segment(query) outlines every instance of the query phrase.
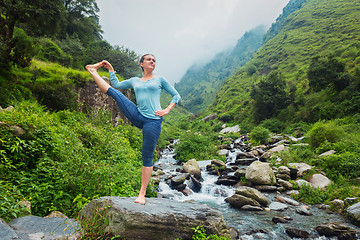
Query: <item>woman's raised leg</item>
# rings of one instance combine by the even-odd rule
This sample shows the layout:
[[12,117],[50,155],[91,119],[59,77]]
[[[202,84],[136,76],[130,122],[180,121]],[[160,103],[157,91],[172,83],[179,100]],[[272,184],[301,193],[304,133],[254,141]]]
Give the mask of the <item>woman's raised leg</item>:
[[103,63],[101,62],[98,63],[90,65],[86,65],[86,69],[91,75],[100,89],[105,94],[110,87],[110,86],[105,80],[101,78],[97,71],[97,70],[103,66]]

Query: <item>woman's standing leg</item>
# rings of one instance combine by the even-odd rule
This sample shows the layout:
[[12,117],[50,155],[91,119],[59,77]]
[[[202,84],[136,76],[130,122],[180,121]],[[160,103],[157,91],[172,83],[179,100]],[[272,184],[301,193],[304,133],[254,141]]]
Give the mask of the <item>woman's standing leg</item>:
[[143,162],[142,175],[141,188],[138,197],[135,201],[137,203],[145,204],[145,200],[146,190],[152,174],[153,168],[153,162],[152,164],[153,154],[161,132],[161,127],[162,119],[155,120],[149,119],[143,124],[143,141],[142,156]]

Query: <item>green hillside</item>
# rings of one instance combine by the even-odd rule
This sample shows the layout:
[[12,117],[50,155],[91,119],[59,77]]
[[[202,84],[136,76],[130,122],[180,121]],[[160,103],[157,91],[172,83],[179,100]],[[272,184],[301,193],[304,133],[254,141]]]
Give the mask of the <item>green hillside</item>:
[[216,96],[214,103],[208,108],[208,112],[217,112],[223,120],[239,122],[245,127],[269,118],[276,118],[281,121],[287,122],[298,121],[314,122],[323,119],[329,119],[347,116],[360,112],[360,70],[359,66],[360,60],[360,1],[340,0],[308,0],[299,10],[294,12],[287,17],[279,33],[258,50],[253,59],[228,79]]
[[194,65],[190,68],[182,78],[175,86],[182,97],[182,105],[191,112],[195,113],[203,110],[213,102],[216,92],[220,89],[223,84],[225,79],[232,75],[238,69],[251,59],[252,55],[261,45],[266,30],[264,26],[260,26],[256,28],[244,34],[244,35],[232,49],[224,51],[218,54],[208,63],[202,66]]

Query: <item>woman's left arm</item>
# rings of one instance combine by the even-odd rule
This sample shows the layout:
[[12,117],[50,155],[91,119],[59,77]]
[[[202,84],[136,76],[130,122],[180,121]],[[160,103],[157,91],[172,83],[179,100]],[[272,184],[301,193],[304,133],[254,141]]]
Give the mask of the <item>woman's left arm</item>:
[[181,97],[174,87],[169,84],[166,79],[162,78],[161,77],[161,82],[163,89],[167,91],[173,97],[171,102],[168,107],[162,110],[156,111],[155,114],[156,115],[161,117],[168,114],[175,106],[179,101]]

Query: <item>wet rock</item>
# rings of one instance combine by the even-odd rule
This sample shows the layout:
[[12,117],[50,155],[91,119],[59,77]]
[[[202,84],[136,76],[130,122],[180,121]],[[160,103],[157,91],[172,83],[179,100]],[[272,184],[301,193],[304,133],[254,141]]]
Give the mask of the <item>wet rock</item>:
[[262,154],[259,159],[261,161],[265,161],[269,158],[271,157],[271,152],[266,152]]
[[186,196],[192,195],[193,194],[192,190],[187,187],[184,189],[180,191]]
[[268,163],[264,163],[259,161],[254,161],[246,170],[246,174],[245,176],[247,180],[257,185],[274,185],[276,181],[274,172],[273,171]]
[[303,215],[309,216],[312,215],[309,210],[310,209],[305,208],[307,207],[301,206],[297,208],[296,211],[298,214]]
[[198,163],[195,159],[191,159],[184,163],[183,167],[185,172],[195,176],[199,179],[201,178],[201,171]]
[[277,216],[276,216],[272,218],[272,222],[277,223],[288,223],[289,221],[289,220],[283,217]]
[[221,149],[218,153],[219,156],[225,156],[223,155],[228,156],[229,150],[225,149]]
[[108,221],[108,225],[98,231],[104,231],[120,236],[125,239],[146,239],[153,240],[163,239],[163,240],[179,238],[180,239],[191,239],[193,234],[192,228],[201,225],[206,229],[206,233],[211,234],[216,234],[223,237],[228,231],[222,213],[207,206],[202,204],[181,202],[166,199],[150,198],[146,198],[146,205],[134,204],[135,198],[107,197],[102,197],[99,199],[95,199],[85,206],[81,213],[82,217],[89,220],[99,215]]
[[321,174],[314,174],[310,179],[309,181],[311,185],[315,188],[325,189],[331,182],[330,179],[325,176]]
[[347,217],[353,222],[358,225],[360,225],[360,202],[357,203],[347,208]]
[[289,207],[285,204],[278,202],[272,202],[271,204],[270,202],[269,209],[276,211],[282,211],[288,208]]
[[44,218],[30,215],[13,220],[9,224],[15,231],[18,236],[22,239],[65,239],[74,240],[78,237],[75,233],[80,229],[80,225],[74,219],[60,218],[55,217],[53,218]]
[[232,207],[239,208],[240,208],[245,205],[257,206],[260,207],[260,203],[255,200],[248,197],[242,196],[243,195],[234,194],[234,195],[230,197],[225,199],[225,201],[229,203]]
[[338,239],[349,240],[357,239],[356,235],[356,231],[345,225],[335,222],[331,222],[331,223],[320,225],[315,228],[317,232],[318,232],[320,236],[333,237],[337,237]]
[[312,169],[313,168],[309,165],[305,163],[289,163],[288,165],[292,168],[294,168],[298,170],[297,175],[299,177],[301,177],[306,173]]
[[184,184],[180,184],[178,185],[174,185],[176,186],[172,185],[172,189],[180,191],[183,191],[186,187],[188,185]]
[[239,231],[232,227],[229,227],[229,232],[231,239],[232,240],[238,240],[239,238]]
[[222,161],[215,159],[213,160],[211,160],[211,164],[215,165],[219,167],[226,167],[226,164]]
[[245,205],[243,206],[239,209],[246,211],[263,211],[264,209],[262,207],[249,205]]
[[260,191],[263,192],[273,192],[278,191],[278,187],[276,186],[260,185],[256,185],[255,188]]
[[225,176],[220,176],[216,182],[215,183],[219,185],[223,185],[230,186],[237,184],[239,180],[236,176],[232,176],[224,175]]
[[237,169],[234,174],[234,176],[235,176],[240,179],[240,178],[245,177],[246,171],[246,169]]
[[156,170],[156,172],[154,174],[154,176],[158,176],[165,175],[164,171],[160,169]]
[[288,235],[292,238],[299,238],[306,239],[308,238],[310,234],[306,231],[301,229],[295,228],[288,228],[285,230]]
[[172,186],[177,186],[184,183],[186,179],[190,176],[188,173],[182,173],[184,174],[180,174],[172,178],[171,181]]
[[256,200],[259,204],[260,202],[260,205],[265,207],[269,205],[269,202],[265,195],[256,189],[249,187],[243,186],[236,188],[236,194],[237,194]]
[[190,189],[195,192],[200,192],[202,185],[200,181],[194,177],[192,176],[190,176],[191,182],[190,180],[189,187]]
[[235,133],[240,132],[240,128],[239,125],[237,125],[233,127],[228,127],[221,130],[220,133],[221,134],[231,133]]
[[252,153],[250,152],[240,152],[242,153],[238,153],[236,157],[236,159],[252,159],[257,157]]
[[284,197],[280,195],[277,195],[276,197],[277,201],[281,202],[282,203],[286,203],[294,206],[298,206],[299,204],[300,203],[290,198]]
[[236,165],[248,166],[254,162],[257,161],[257,158],[246,158],[242,159],[236,159],[235,162]]

